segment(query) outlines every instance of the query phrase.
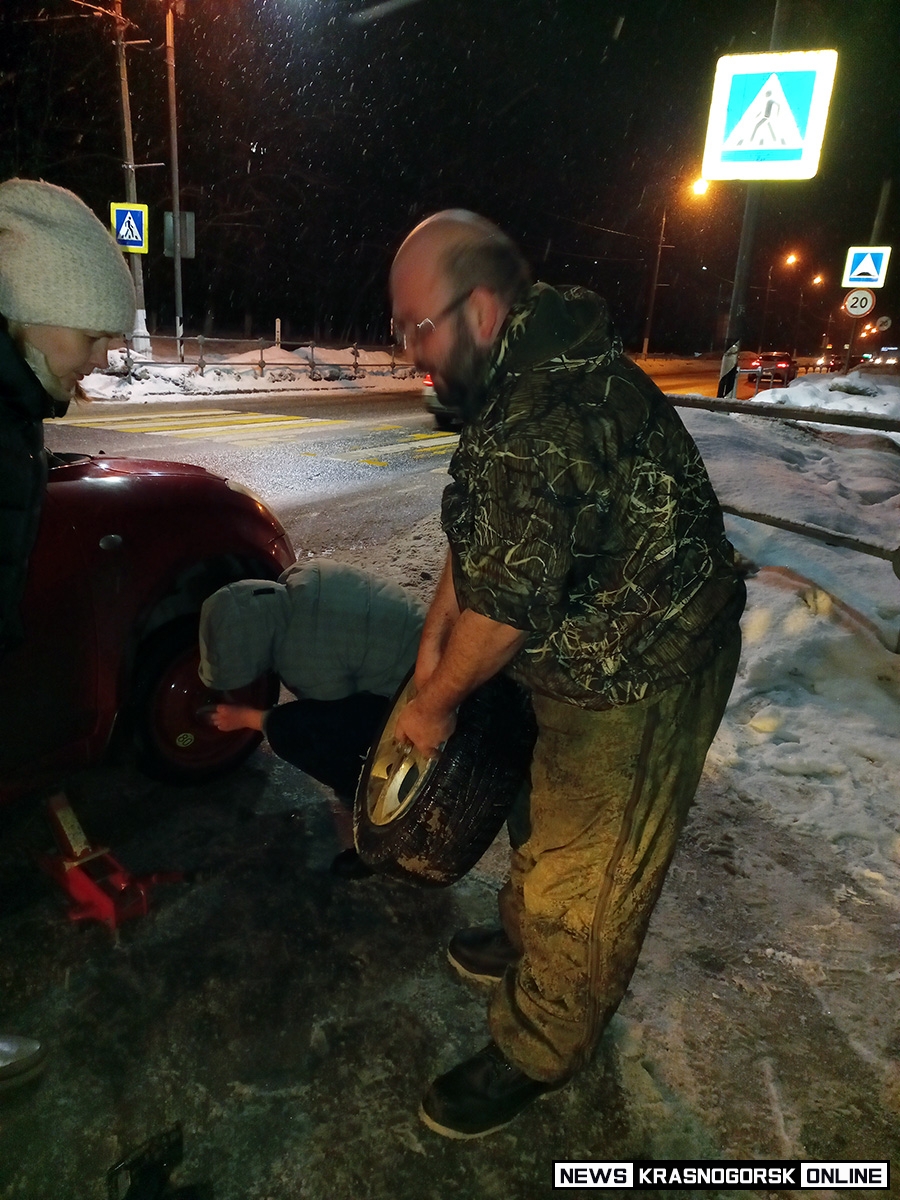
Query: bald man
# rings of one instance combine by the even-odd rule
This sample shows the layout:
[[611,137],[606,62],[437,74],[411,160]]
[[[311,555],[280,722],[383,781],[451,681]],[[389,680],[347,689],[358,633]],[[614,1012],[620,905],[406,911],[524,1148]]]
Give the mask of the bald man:
[[458,1138],[482,1136],[504,1126],[536,1098],[567,1083],[588,1061],[626,989],[736,672],[744,594],[714,493],[696,448],[663,394],[624,354],[603,300],[585,289],[531,285],[527,264],[510,238],[481,216],[452,209],[417,225],[399,249],[390,275],[395,334],[464,420],[441,510],[450,553],[425,623],[416,664],[417,695],[399,716],[396,737],[431,755],[453,730],[457,706],[475,687],[504,670],[530,691],[539,731],[532,764],[530,797],[508,820],[512,850],[509,882],[500,894],[502,929],[468,929],[455,934],[447,956],[461,975],[493,984],[488,1016],[492,1041],[431,1084],[419,1115],[437,1133]]

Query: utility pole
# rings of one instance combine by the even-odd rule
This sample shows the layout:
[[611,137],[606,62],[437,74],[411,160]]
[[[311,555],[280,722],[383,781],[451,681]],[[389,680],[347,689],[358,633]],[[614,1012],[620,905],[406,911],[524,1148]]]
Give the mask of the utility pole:
[[174,9],[179,0],[166,0],[166,56],[170,134],[173,246],[175,317],[176,344],[179,361],[184,362],[183,331],[182,264],[180,194],[178,154],[174,43]]
[[[869,245],[876,245],[881,238],[884,219],[890,196],[892,181],[889,177],[888,179],[883,180],[878,203],[869,240]],[[851,329],[846,349],[843,371],[844,375],[849,371],[853,348],[856,336],[859,318],[854,318],[851,325]]]
[[771,288],[772,275],[774,264],[770,263],[768,271],[763,310],[762,322],[759,340],[759,353],[761,354],[765,348],[765,334]]
[[664,207],[655,262],[650,289],[648,308],[644,332],[642,354],[643,360],[648,357],[649,340],[655,304],[662,250],[664,247],[667,212]]
[[[126,200],[130,205],[137,202],[134,149],[129,89],[128,85],[122,5],[122,0],[114,0],[114,7],[116,46],[123,124],[123,166],[125,177]],[[136,297],[136,313],[133,340],[134,349],[140,354],[150,354],[152,350],[146,322],[146,311],[141,254],[128,254],[130,262]]]

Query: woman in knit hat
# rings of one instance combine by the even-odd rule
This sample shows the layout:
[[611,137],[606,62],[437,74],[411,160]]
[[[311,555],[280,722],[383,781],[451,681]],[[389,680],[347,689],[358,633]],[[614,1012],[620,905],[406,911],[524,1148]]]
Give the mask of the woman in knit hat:
[[106,366],[109,339],[132,331],[135,311],[133,287],[129,270],[111,235],[86,205],[70,191],[41,181],[14,179],[0,184],[0,654],[22,639],[18,613],[29,555],[35,538],[46,481],[46,462],[43,450],[42,418],[63,414],[83,375],[98,366]]
[[[44,497],[47,469],[43,445],[43,418],[64,413],[84,373],[106,364],[109,339],[132,331],[135,313],[132,277],[111,235],[86,205],[70,191],[43,182],[15,179],[0,184],[0,656],[23,640],[18,612]],[[45,1049],[37,1039],[0,1033],[0,1093],[35,1078],[44,1065]]]

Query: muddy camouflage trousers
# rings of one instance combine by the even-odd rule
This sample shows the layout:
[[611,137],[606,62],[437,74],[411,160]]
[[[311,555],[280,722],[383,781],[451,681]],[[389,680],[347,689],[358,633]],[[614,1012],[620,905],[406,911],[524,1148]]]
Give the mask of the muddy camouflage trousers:
[[512,850],[510,879],[500,895],[501,916],[508,936],[524,955],[493,992],[489,1009],[490,1032],[508,1060],[534,1078],[551,1083],[569,1077],[588,1061],[628,986],[679,835],[691,806],[708,750],[721,719],[734,680],[740,649],[740,630],[736,626],[734,636],[705,669],[656,698],[604,711],[588,711],[535,694],[533,701],[539,729],[523,840],[517,845],[515,820],[510,819]]

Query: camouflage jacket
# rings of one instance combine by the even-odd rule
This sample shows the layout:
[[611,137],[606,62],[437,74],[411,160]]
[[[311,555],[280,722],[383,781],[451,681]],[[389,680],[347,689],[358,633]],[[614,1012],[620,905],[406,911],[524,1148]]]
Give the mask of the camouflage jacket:
[[560,291],[537,283],[525,302],[512,310],[494,352],[476,415],[466,423],[450,466],[452,481],[444,492],[442,519],[451,552],[459,605],[526,632],[527,641],[508,669],[525,686],[585,708],[600,709],[625,704],[659,693],[699,669],[733,631],[743,606],[744,589],[734,570],[732,548],[725,536],[721,512],[700,455],[674,410],[653,382],[624,356],[602,299],[580,287]]

